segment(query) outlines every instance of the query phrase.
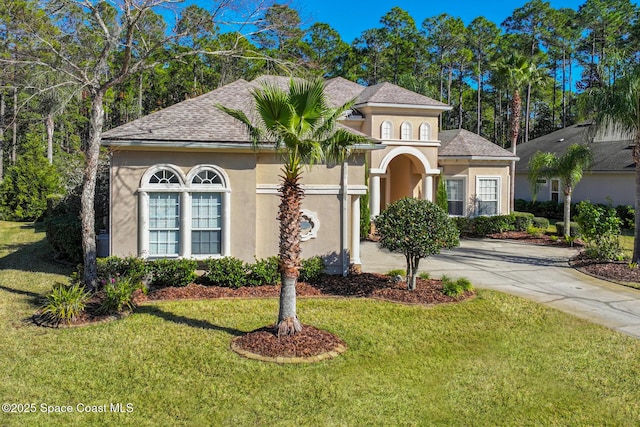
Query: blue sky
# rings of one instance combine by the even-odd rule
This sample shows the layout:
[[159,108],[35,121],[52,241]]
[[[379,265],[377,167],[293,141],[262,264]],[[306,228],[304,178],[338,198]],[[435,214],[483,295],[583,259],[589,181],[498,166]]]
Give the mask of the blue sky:
[[[343,40],[350,43],[365,30],[380,26],[380,18],[395,6],[399,7],[409,12],[419,29],[424,18],[436,16],[443,13],[462,18],[465,24],[469,24],[475,17],[483,16],[499,26],[515,9],[524,5],[528,0],[513,1],[503,0],[457,0],[441,1],[419,0],[396,0],[392,1],[378,0],[352,1],[338,0],[293,0],[292,6],[299,11],[306,27],[315,22],[322,22],[327,23],[340,33]],[[552,8],[570,8],[576,10],[587,0],[550,0]]]

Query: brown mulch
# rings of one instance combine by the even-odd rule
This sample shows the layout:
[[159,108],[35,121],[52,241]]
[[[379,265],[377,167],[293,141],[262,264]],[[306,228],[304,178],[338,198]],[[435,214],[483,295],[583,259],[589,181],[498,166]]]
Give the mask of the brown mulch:
[[630,283],[636,283],[640,284],[640,267],[631,268],[628,262],[617,262],[613,261],[603,262],[598,261],[587,258],[582,253],[570,260],[570,265],[578,270],[596,277],[625,284]]
[[263,327],[239,337],[234,340],[235,345],[243,350],[266,357],[297,357],[306,358],[334,351],[340,346],[346,347],[345,342],[336,336],[326,331],[321,330],[309,325],[303,325],[302,331],[291,336],[277,337],[274,332],[275,326]]
[[[505,232],[493,234],[486,236],[493,239],[503,239],[519,241],[529,244],[535,244],[566,247],[570,247],[571,245],[565,242],[563,238],[552,239],[551,235],[542,234],[544,235],[534,236],[524,231],[507,231]],[[573,247],[581,247],[584,245],[578,240],[573,243]]]

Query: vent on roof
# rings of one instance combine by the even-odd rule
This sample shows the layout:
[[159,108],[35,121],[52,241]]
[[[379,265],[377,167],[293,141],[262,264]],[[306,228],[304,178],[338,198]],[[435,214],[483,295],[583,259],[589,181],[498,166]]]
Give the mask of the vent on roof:
[[557,142],[563,142],[565,139],[564,138],[560,138]]

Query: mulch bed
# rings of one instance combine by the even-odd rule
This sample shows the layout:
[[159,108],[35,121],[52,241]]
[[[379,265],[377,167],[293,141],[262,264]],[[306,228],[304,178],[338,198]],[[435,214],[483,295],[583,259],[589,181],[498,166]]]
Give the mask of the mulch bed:
[[611,261],[605,262],[601,262],[587,258],[582,253],[570,260],[570,265],[578,270],[599,278],[625,284],[628,283],[640,283],[640,267],[631,268],[627,262],[617,262]]
[[[534,244],[565,247],[572,247],[561,237],[554,239],[549,235],[543,234],[545,235],[535,236],[531,235],[525,231],[507,231],[505,232],[493,234],[486,236],[493,239],[502,239],[520,241],[529,244]],[[578,240],[573,242],[573,247],[582,247],[583,245],[581,241]]]

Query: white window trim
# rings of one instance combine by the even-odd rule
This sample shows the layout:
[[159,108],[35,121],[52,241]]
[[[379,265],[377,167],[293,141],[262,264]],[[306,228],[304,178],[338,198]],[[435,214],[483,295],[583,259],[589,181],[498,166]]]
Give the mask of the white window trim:
[[[390,120],[386,120],[381,123],[380,128],[380,135],[382,140],[394,139],[393,138],[393,124]],[[388,138],[385,134],[384,129],[386,124],[390,125],[389,126],[389,133]]]
[[[502,197],[501,198],[502,192],[502,176],[476,176],[476,188],[475,195],[476,199],[475,208],[475,215],[479,217],[478,201],[480,201],[478,197],[478,193],[479,185],[480,180],[486,180],[491,179],[497,181],[497,192],[496,196],[497,200],[496,213],[495,215],[500,215],[502,211],[501,207]],[[493,215],[484,215],[487,216],[495,216]]]
[[[431,127],[430,123],[426,122],[422,122],[419,127],[419,134],[418,136],[420,141],[430,141],[431,139]],[[426,129],[426,138],[423,138],[423,130]]]
[[[176,258],[184,258],[203,259],[230,256],[232,251],[230,246],[231,238],[231,190],[228,176],[224,170],[214,165],[199,165],[192,168],[186,176],[179,167],[171,164],[159,164],[149,167],[143,175],[138,192],[138,240],[139,256],[146,259],[151,257],[149,250],[150,246],[149,237],[149,193],[170,192],[179,193],[180,215],[179,253]],[[222,215],[221,254],[191,255],[191,196],[193,192],[221,193]],[[217,174],[222,179],[222,185],[210,185],[192,184],[193,177],[204,170],[210,170]],[[178,176],[179,184],[149,184],[149,180],[154,174],[163,169],[170,170]],[[153,256],[153,258],[165,258],[162,256]]]
[[554,181],[558,183],[558,188],[557,192],[558,194],[558,203],[563,203],[564,201],[564,195],[562,191],[561,190],[561,183],[559,178],[551,178],[549,182],[549,201],[553,201],[553,183]]
[[[449,216],[454,217],[465,217],[467,214],[467,187],[468,189],[467,180],[467,176],[444,176],[445,184],[447,180],[455,180],[462,181],[462,193],[463,197],[462,202],[463,202],[462,215],[455,215],[449,214]],[[449,199],[449,195],[447,192],[447,199]]]
[[[407,121],[405,121],[401,124],[400,129],[400,139],[406,141],[408,141],[413,140],[413,128],[411,122]],[[409,138],[404,138],[404,130],[407,129],[408,127]]]

